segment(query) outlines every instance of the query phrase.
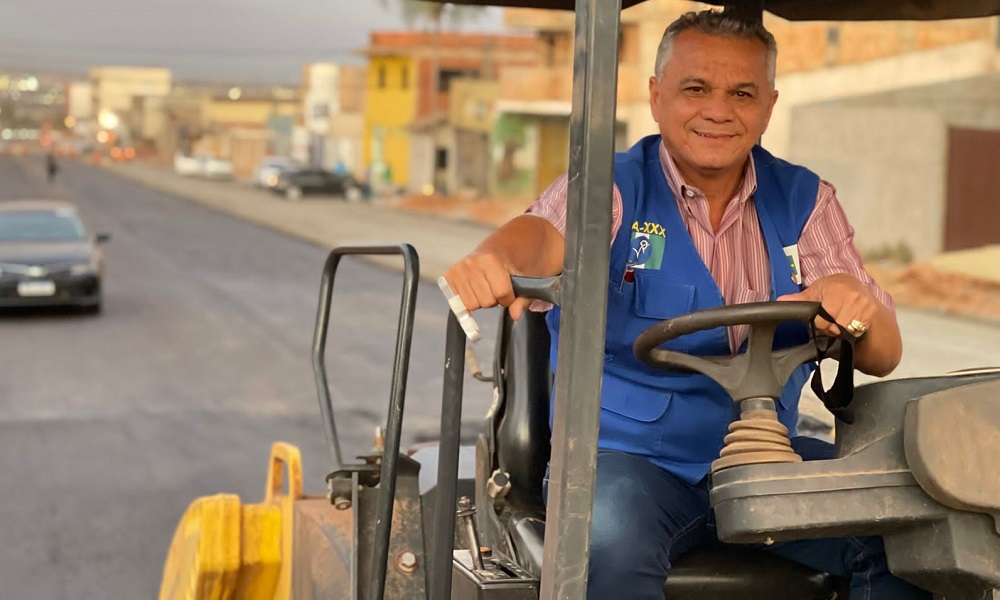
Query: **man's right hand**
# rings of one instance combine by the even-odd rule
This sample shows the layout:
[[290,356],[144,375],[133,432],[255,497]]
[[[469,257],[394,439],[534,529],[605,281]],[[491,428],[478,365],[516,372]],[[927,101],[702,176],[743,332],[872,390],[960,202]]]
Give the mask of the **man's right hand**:
[[489,236],[472,252],[448,269],[443,276],[454,293],[458,294],[467,310],[472,311],[478,308],[487,308],[499,305],[508,307],[512,318],[518,319],[533,300],[515,298],[510,276],[548,277],[558,275],[562,270],[564,246],[563,235],[545,219],[530,215],[521,215],[514,218]]
[[518,274],[503,259],[498,253],[487,250],[476,250],[448,269],[444,276],[452,290],[459,295],[466,308],[470,311],[480,308],[488,308],[500,305],[508,308],[513,319],[517,320],[532,300],[515,298],[510,276]]

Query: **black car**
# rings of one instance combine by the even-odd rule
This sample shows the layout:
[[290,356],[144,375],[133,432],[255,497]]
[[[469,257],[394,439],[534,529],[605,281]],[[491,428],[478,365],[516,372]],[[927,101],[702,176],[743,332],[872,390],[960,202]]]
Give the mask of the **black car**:
[[76,209],[71,203],[55,201],[25,200],[0,202],[0,308],[31,306],[76,306],[92,313],[100,312],[101,305],[101,281],[103,273],[103,257],[100,245],[109,239],[107,234],[89,235]]
[[301,199],[306,194],[322,194],[340,196],[352,201],[361,199],[363,193],[362,186],[349,175],[343,175],[320,169],[306,168],[297,170],[290,170],[282,172],[278,175],[278,182],[271,188],[275,193],[284,195],[286,199],[293,201]]

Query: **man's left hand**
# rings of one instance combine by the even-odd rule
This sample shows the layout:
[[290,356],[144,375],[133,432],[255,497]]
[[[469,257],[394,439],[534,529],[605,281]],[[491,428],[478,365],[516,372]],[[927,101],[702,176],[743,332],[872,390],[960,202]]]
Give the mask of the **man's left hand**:
[[[861,281],[847,274],[835,274],[817,280],[803,292],[779,297],[778,301],[806,301],[819,302],[829,315],[834,318],[835,324],[817,315],[815,325],[818,330],[833,337],[839,337],[842,327],[855,323],[860,323],[864,333],[871,327],[882,306]],[[858,331],[849,331],[852,335],[859,336]]]
[[836,322],[832,323],[817,315],[814,326],[821,332],[831,336],[839,336],[842,327],[857,337],[865,336],[865,343],[856,346],[855,359],[856,368],[871,375],[882,376],[888,375],[898,364],[902,355],[902,344],[899,329],[893,312],[881,304],[861,281],[849,274],[834,274],[817,280],[804,291],[779,297],[778,301],[807,301],[818,302]]

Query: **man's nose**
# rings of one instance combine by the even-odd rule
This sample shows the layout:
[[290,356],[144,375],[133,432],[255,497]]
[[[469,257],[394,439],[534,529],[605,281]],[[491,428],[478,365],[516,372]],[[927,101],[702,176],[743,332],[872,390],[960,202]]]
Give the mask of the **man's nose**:
[[728,94],[723,92],[718,92],[710,95],[705,98],[701,106],[701,116],[707,120],[722,123],[731,120],[733,111],[730,98]]

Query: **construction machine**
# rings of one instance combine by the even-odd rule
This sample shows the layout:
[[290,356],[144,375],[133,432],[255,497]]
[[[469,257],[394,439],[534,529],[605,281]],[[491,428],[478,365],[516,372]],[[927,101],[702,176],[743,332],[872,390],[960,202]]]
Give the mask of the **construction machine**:
[[[549,332],[540,314],[529,313],[516,322],[503,314],[490,374],[493,400],[474,448],[462,446],[460,436],[467,336],[454,313],[447,324],[440,437],[436,444],[401,452],[405,391],[419,268],[418,252],[409,245],[335,248],[324,266],[312,357],[322,417],[330,450],[326,497],[304,496],[299,452],[288,444],[273,444],[263,503],[245,504],[231,494],[195,499],[179,523],[165,564],[161,600],[233,598],[288,599],[581,599],[585,597],[604,349],[620,11],[643,0],[466,0],[462,3],[575,10],[577,22],[570,146],[570,180],[564,275],[550,279],[513,278],[516,294],[562,307],[557,371],[550,370]],[[718,546],[690,552],[673,564],[663,592],[667,599],[846,598],[846,583],[745,544],[825,537],[882,535],[891,571],[947,600],[1000,598],[1000,370],[990,369],[872,383],[853,389],[851,401],[829,406],[836,416],[836,458],[799,463],[788,458],[787,434],[775,418],[775,401],[796,366],[839,351],[844,371],[850,372],[850,339],[816,340],[778,352],[771,347],[776,328],[790,322],[811,323],[821,307],[812,303],[786,302],[726,306],[654,322],[635,340],[635,356],[652,367],[705,373],[733,397],[737,440],[726,445],[711,477],[711,502],[717,518]],[[333,284],[341,257],[360,254],[399,255],[403,263],[403,285],[388,419],[373,452],[354,462],[343,461],[324,364]],[[1000,15],[999,0],[736,0],[716,3],[746,19],[760,19],[764,10],[793,21],[948,19]],[[751,326],[746,352],[729,357],[694,357],[664,347],[677,336],[733,325]],[[549,469],[547,502],[543,502],[542,481]],[[459,470],[464,457],[473,468]]]

